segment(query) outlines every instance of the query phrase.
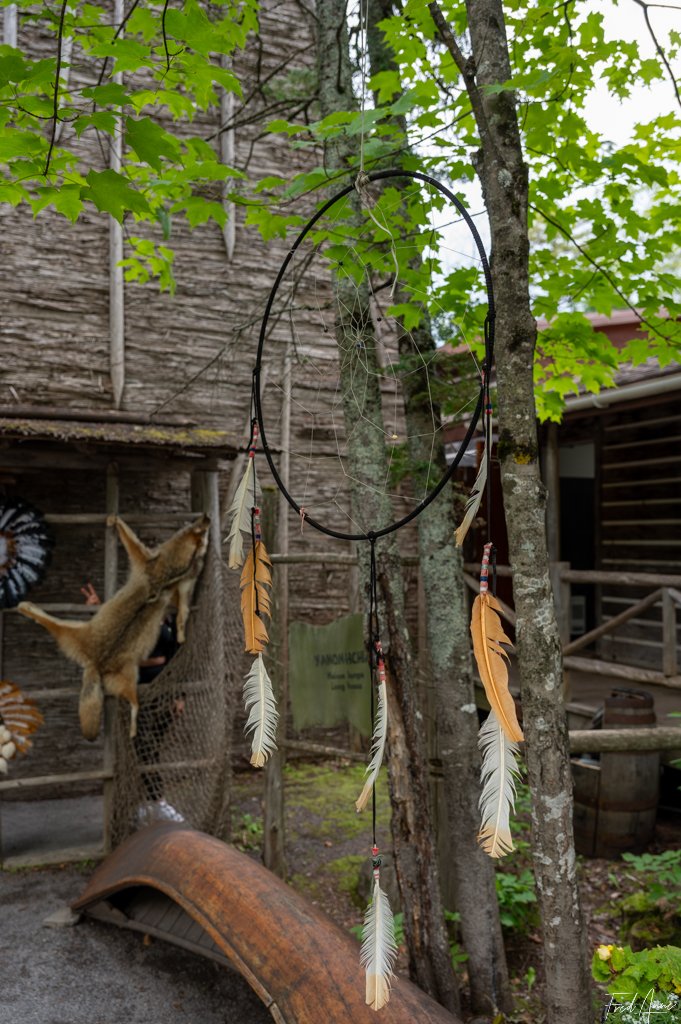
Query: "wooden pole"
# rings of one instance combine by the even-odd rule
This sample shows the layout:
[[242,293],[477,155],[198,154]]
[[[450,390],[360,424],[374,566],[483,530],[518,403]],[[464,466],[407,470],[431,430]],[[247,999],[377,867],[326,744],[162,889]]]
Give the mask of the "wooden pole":
[[[193,472],[191,478],[191,506],[194,513],[205,512],[211,519],[209,546],[210,565],[215,564],[215,576],[210,580],[212,599],[204,614],[210,615],[213,642],[221,647],[216,648],[217,658],[214,666],[222,684],[220,691],[222,703],[214,709],[214,715],[222,715],[222,728],[221,747],[218,756],[220,762],[216,777],[214,793],[211,805],[212,833],[224,841],[229,841],[231,833],[231,809],[232,747],[234,701],[232,693],[232,679],[228,672],[226,660],[227,644],[224,625],[227,618],[221,555],[221,528],[218,472],[211,468],[203,467]],[[192,688],[188,685],[184,688],[189,694]],[[210,680],[203,684],[210,686]]]
[[[222,88],[220,95],[220,158],[222,163],[229,167],[235,167],[235,131],[232,126],[224,130],[224,126],[232,121],[234,113],[234,97],[232,92]],[[232,262],[235,245],[235,204],[227,198],[228,184],[226,181],[223,187],[223,208],[226,214],[226,220],[223,230],[223,236],[228,262]],[[220,59],[222,69],[230,69],[230,58],[223,54]]]
[[602,676],[626,679],[632,682],[653,684],[675,689],[681,689],[681,675],[667,677],[663,673],[632,666],[622,665],[615,662],[606,662],[595,659],[576,657],[569,654],[564,660],[565,667],[579,671]]
[[570,655],[588,645],[605,634],[612,632],[627,621],[645,610],[659,600],[663,593],[663,589],[658,589],[610,620],[569,643],[564,648],[564,655]]
[[18,25],[17,12],[17,4],[9,4],[4,11],[3,41],[5,45],[15,48],[17,47],[17,29]]
[[[123,269],[120,265],[124,255],[122,224],[110,215],[109,220],[109,261],[110,295],[109,318],[110,342],[110,370],[114,404],[116,409],[121,407],[125,383],[125,329],[124,306],[124,280]],[[118,118],[116,129],[110,143],[110,169],[120,173],[123,154],[123,137],[122,118]],[[124,15],[124,0],[114,0],[114,23],[117,27],[122,23]],[[123,77],[121,73],[114,73],[113,78],[114,83],[122,83]]]
[[[113,802],[114,798],[113,775],[116,761],[115,734],[114,730],[116,709],[114,697],[104,696],[104,729],[103,769],[106,774],[103,789],[103,846],[105,853],[112,849],[112,835],[114,812]],[[106,525],[105,530],[104,563],[104,600],[109,600],[117,590],[118,580],[118,557],[117,532],[114,525]],[[107,467],[106,484],[106,511],[108,516],[115,516],[119,514],[120,492],[120,485],[118,467],[114,462]]]
[[[275,581],[278,643],[277,647],[279,708],[280,707],[279,736],[283,740],[286,736],[289,680],[288,673],[289,579],[288,563],[278,565]],[[282,379],[281,444],[282,449],[279,461],[279,474],[284,487],[288,490],[290,486],[290,445],[292,402],[291,396],[292,342],[289,341],[285,350]],[[289,530],[291,509],[283,493],[279,490],[276,518],[276,533],[278,550],[285,556],[289,555],[290,534]],[[282,769],[285,762],[285,749],[282,749],[281,758]]]
[[575,730],[569,732],[570,753],[601,752],[612,752],[681,750],[681,728],[667,727],[644,728]]
[[677,637],[676,604],[669,589],[664,589],[662,593],[663,651],[663,675],[671,677],[676,676],[678,672]]
[[[281,878],[286,878],[284,801],[283,780],[283,756],[280,745],[269,758],[265,767],[264,816],[264,838],[263,859],[264,865]],[[286,707],[281,691],[281,656],[284,628],[279,619],[279,608],[275,600],[272,619],[269,625],[270,640],[265,656],[279,710],[277,738],[285,738]],[[278,491],[270,486],[263,489],[262,515],[263,537],[266,547],[271,546],[278,530]],[[277,580],[273,581],[275,593],[279,594]]]

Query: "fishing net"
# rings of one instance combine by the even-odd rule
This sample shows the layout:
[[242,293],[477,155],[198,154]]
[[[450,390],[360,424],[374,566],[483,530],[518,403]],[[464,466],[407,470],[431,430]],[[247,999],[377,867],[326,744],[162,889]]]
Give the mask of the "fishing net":
[[114,847],[140,826],[176,812],[190,825],[226,840],[230,836],[229,797],[231,766],[234,672],[241,669],[241,640],[238,620],[224,614],[224,589],[235,587],[238,582],[223,576],[219,545],[214,530],[194,597],[186,641],[154,680],[138,687],[140,705],[136,739],[129,738],[130,710],[124,702],[113,702],[114,765],[111,840]]

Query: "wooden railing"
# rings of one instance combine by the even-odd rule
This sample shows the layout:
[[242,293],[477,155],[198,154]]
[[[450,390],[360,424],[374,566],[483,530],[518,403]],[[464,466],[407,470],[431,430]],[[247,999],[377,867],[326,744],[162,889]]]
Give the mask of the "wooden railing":
[[[681,604],[681,575],[584,570],[573,570],[567,562],[552,563],[551,572],[558,624],[562,642],[565,668],[639,682],[681,689],[681,676],[679,672],[677,637],[677,609]],[[662,662],[661,671],[592,658],[575,657],[576,652],[613,633],[626,623],[660,601],[662,605]],[[654,587],[650,593],[618,615],[573,640],[570,639],[570,592],[572,583],[632,587]],[[477,565],[466,563],[465,582],[470,589],[477,593],[479,586],[476,578],[469,573],[477,571]],[[516,619],[515,612],[502,602],[502,616],[514,626]],[[502,577],[512,576],[510,566],[497,566],[497,574]]]

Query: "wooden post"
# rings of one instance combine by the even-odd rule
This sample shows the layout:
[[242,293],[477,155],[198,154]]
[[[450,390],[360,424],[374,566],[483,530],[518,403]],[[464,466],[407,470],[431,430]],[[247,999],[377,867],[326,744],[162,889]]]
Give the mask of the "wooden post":
[[[283,753],[280,746],[270,757],[265,765],[264,816],[264,837],[263,860],[266,867],[282,878],[286,878],[283,772]],[[273,603],[273,615],[269,627],[270,641],[265,655],[279,711],[277,738],[285,738],[286,703],[282,693],[282,640],[286,630],[283,623],[279,621],[279,607],[276,599]],[[272,487],[263,488],[262,511],[263,538],[268,549],[272,549],[278,530],[278,491]],[[279,596],[279,588],[276,579],[272,581],[274,593]],[[281,572],[282,566],[275,571]]]
[[[223,128],[232,121],[234,114],[234,97],[232,92],[222,88],[220,95],[220,161],[228,167],[235,167],[235,131],[233,127]],[[235,244],[235,204],[227,198],[228,185],[226,181],[223,186],[224,193],[222,202],[226,215],[226,220],[223,230],[223,236],[228,262],[232,262]],[[222,69],[230,69],[230,58],[223,54],[220,59]]]
[[[103,851],[109,853],[113,845],[111,839],[114,813],[113,800],[114,795],[113,778],[116,758],[114,724],[116,711],[115,698],[106,695],[104,702],[104,734],[103,770],[109,774],[103,785]],[[114,525],[107,525],[105,535],[104,560],[104,600],[111,598],[116,591],[118,582],[118,551],[117,532]],[[106,486],[106,511],[108,515],[118,515],[119,511],[120,492],[118,467],[114,462],[107,467]]]
[[210,610],[206,609],[214,624],[215,644],[222,644],[222,650],[215,668],[222,679],[223,685],[221,692],[224,698],[220,707],[215,709],[215,713],[223,716],[224,729],[222,736],[221,764],[216,782],[213,809],[210,813],[214,823],[219,823],[219,831],[212,831],[217,837],[228,842],[231,834],[231,794],[233,713],[232,682],[227,669],[224,627],[227,616],[225,605],[224,584],[221,555],[222,538],[218,472],[214,463],[207,461],[191,474],[191,507],[193,512],[208,514],[211,519],[209,550],[211,561],[215,566],[215,577],[211,580],[212,596]]
[[[120,408],[125,384],[125,332],[124,309],[124,280],[123,269],[120,265],[124,255],[123,244],[123,226],[110,215],[109,220],[109,290],[110,294],[109,317],[110,347],[110,371],[114,404],[115,409]],[[110,142],[110,169],[120,173],[122,163],[123,149],[122,118],[117,120],[117,128]],[[114,0],[114,24],[120,27],[124,16],[124,0]],[[122,74],[116,72],[112,77],[115,83],[122,84]]]
[[[355,563],[349,566],[348,577],[348,605],[349,613],[353,614],[361,611],[359,573],[359,566],[357,560]],[[361,732],[350,722],[348,724],[348,742],[350,750],[356,753],[362,752],[363,744]],[[356,559],[356,552],[354,556]]]
[[[274,584],[276,596],[275,606],[277,619],[277,655],[278,697],[280,710],[279,735],[282,739],[286,739],[286,731],[288,700],[288,650],[289,600],[289,566],[285,563],[278,567]],[[282,380],[282,397],[279,472],[284,487],[288,489],[290,485],[290,441],[292,405],[291,400],[292,344],[290,340],[285,350]],[[277,551],[286,557],[289,553],[289,516],[292,511],[283,493],[279,491],[275,518],[276,530],[272,536],[277,538]],[[286,758],[285,747],[280,754],[282,769]]]
[[5,45],[15,48],[17,47],[17,4],[9,4],[4,11],[3,41]]
[[663,666],[662,671],[665,676],[676,676],[678,672],[677,637],[676,604],[668,588],[665,588],[662,593],[663,652]]

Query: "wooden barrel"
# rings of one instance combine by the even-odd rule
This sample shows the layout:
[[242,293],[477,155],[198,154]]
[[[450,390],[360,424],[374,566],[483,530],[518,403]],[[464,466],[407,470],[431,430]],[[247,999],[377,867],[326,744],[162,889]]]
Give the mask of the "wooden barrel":
[[[600,762],[575,762],[573,769],[575,784],[575,839],[578,852],[588,856],[614,857],[626,851],[642,852],[653,839],[659,794],[660,756],[656,751],[601,753]],[[645,691],[616,689],[604,701],[602,728],[624,728],[655,727],[656,721],[653,697]]]

